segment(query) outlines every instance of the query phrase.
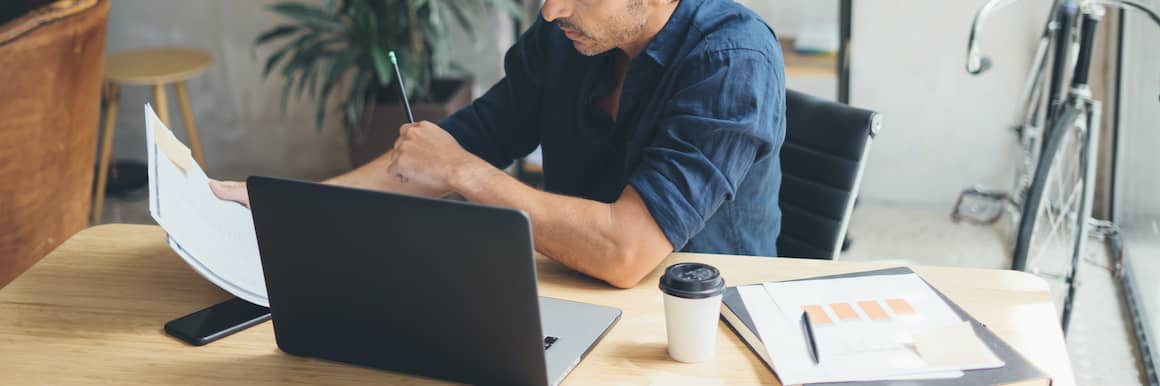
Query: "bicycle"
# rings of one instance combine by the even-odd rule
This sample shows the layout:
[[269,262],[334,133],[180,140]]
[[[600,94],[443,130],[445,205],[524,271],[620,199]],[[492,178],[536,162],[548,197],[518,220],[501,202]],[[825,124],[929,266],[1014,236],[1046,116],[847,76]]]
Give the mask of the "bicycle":
[[[1000,200],[1008,211],[1018,212],[1016,239],[1011,269],[1025,271],[1049,279],[1058,304],[1062,306],[1061,325],[1065,333],[1070,321],[1077,284],[1076,276],[1088,237],[1091,233],[1105,236],[1116,233],[1115,224],[1091,218],[1102,106],[1101,102],[1092,98],[1089,81],[1097,28],[1105,14],[1104,5],[1142,11],[1160,26],[1160,15],[1149,7],[1131,0],[1056,0],[1034,61],[1026,89],[1025,117],[1018,129],[1022,163],[1034,162],[1034,169],[1020,164],[1013,193],[990,191],[978,188],[966,190],[960,197],[952,217],[962,219],[963,204],[971,195],[992,200]],[[988,14],[1016,0],[991,0],[977,15],[968,48],[968,72],[982,73],[991,61],[979,53],[976,36]],[[1043,73],[1048,47],[1044,45],[1050,35],[1053,54],[1049,88],[1043,91]],[[1065,94],[1062,87],[1068,74],[1070,78]],[[999,211],[995,218],[986,220],[993,224],[1003,212]]]
[[[1007,225],[1016,227],[1040,152],[1043,128],[1048,118],[1045,105],[1050,105],[1046,101],[1060,99],[1059,86],[1066,70],[1066,61],[1058,59],[1069,51],[1064,45],[1054,41],[1061,23],[1057,20],[1058,12],[1064,0],[1054,0],[1051,12],[1045,24],[1022,92],[1023,107],[1017,123],[1011,129],[1016,135],[1018,150],[1015,174],[1011,189],[1007,191],[976,186],[963,190],[956,203],[950,217],[956,222],[965,221],[987,225],[995,224],[1005,213],[1010,221]],[[984,5],[975,16],[968,41],[967,72],[973,75],[981,75],[991,68],[992,62],[990,58],[982,55],[981,32],[986,19],[999,10],[1011,4],[1016,0],[992,0]],[[1045,72],[1049,60],[1048,53],[1054,51],[1050,72]],[[1043,86],[1049,78],[1052,84],[1050,94]]]

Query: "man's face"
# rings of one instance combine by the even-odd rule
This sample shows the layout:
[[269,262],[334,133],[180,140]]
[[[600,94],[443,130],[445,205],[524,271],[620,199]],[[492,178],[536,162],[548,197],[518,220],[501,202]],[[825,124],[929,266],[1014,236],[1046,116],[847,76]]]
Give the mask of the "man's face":
[[643,0],[546,0],[542,10],[542,15],[546,21],[556,23],[574,43],[574,47],[583,55],[591,56],[601,54],[626,43],[638,37],[644,29],[647,21],[647,10]]

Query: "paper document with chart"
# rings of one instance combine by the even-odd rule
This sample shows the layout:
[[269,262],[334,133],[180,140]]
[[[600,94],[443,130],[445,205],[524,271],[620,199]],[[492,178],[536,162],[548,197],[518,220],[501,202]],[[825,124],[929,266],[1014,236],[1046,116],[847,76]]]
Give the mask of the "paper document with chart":
[[209,188],[209,178],[191,156],[190,151],[160,120],[150,106],[146,105],[145,112],[149,183],[149,213],[168,234],[170,247],[201,275],[211,282],[237,297],[262,306],[268,306],[268,302],[255,233],[250,211],[239,204],[218,199]]
[[[947,346],[919,346],[914,343],[930,341],[922,339],[931,334],[937,334],[936,341],[959,336],[943,337],[962,331],[952,328],[962,324],[963,320],[916,275],[901,275],[769,283],[764,283],[765,294],[755,294],[747,304],[755,304],[761,295],[773,299],[768,312],[753,312],[759,334],[780,337],[779,344],[767,345],[770,355],[779,366],[779,376],[787,383],[807,383],[870,380],[960,377],[963,370],[1000,367],[1003,363],[984,347],[968,328],[968,338],[963,340],[974,347],[983,347],[982,358],[968,358],[964,361],[930,361],[922,350],[941,350],[930,354],[945,359],[941,349],[960,349]],[[793,328],[804,312],[810,316],[821,363],[815,366],[804,348],[806,340],[801,328]]]
[[[995,335],[908,268],[897,268],[780,282],[769,282],[728,288],[723,300],[722,318],[777,375],[783,384],[838,385],[853,384],[888,385],[897,383],[947,386],[1009,384],[1027,380],[1044,380],[1045,375]],[[803,315],[810,315],[811,329],[803,329]],[[811,335],[816,349],[810,350]]]

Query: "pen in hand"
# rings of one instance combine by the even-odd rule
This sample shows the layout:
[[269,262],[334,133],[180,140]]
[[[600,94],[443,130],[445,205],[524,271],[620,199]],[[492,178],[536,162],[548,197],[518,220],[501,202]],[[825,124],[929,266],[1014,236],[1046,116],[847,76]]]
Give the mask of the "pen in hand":
[[389,58],[393,66],[400,89],[404,108],[410,123],[414,124],[415,122],[411,107],[409,103],[408,96],[395,52],[393,50],[388,52]]

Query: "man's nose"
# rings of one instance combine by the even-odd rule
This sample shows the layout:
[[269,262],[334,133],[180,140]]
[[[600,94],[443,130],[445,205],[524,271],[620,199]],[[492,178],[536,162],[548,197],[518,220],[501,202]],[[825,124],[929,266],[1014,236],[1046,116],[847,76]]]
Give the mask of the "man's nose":
[[552,22],[558,19],[571,17],[574,6],[574,0],[546,0],[542,8],[542,16],[546,22]]

